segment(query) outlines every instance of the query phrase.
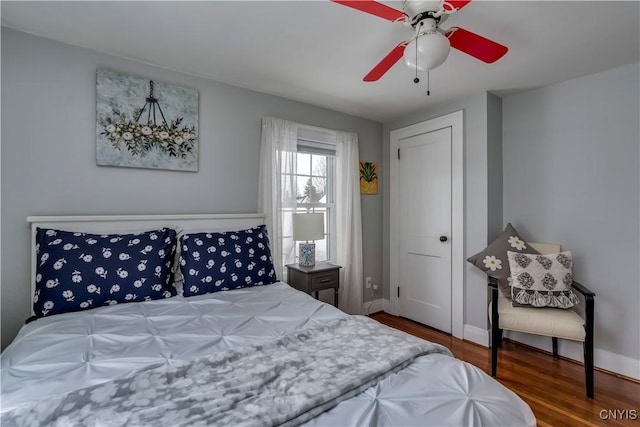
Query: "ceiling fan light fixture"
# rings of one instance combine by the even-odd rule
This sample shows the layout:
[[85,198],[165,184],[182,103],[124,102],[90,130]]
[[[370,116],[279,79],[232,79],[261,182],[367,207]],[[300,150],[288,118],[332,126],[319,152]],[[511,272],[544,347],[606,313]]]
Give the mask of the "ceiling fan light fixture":
[[435,30],[434,32],[424,33],[409,42],[404,51],[403,57],[408,67],[422,71],[430,70],[439,66],[447,59],[450,49],[450,43],[448,38]]

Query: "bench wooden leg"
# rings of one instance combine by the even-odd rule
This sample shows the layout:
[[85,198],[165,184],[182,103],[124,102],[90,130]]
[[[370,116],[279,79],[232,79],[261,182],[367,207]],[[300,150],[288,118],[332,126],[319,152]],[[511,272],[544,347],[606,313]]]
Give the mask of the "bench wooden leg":
[[498,302],[498,296],[497,287],[492,289],[492,299],[491,322],[492,331],[491,334],[491,374],[494,379],[497,375],[497,367],[498,349],[501,345],[502,339],[502,331],[499,327]]
[[593,295],[585,297],[586,307],[586,313],[585,331],[586,333],[584,345],[585,383],[586,381],[587,397],[593,399],[594,397],[594,300]]
[[585,381],[586,385],[587,397],[593,400],[594,396],[594,368],[593,347],[593,343],[592,339],[587,338],[583,344],[584,348]]
[[491,356],[491,374],[494,379],[497,375],[497,367],[498,349],[499,345],[498,336],[499,334],[497,330],[499,328],[495,328],[492,332]]

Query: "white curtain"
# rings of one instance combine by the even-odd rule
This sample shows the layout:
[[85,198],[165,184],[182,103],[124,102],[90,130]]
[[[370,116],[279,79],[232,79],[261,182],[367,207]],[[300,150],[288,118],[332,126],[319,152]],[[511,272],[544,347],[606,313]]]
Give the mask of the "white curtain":
[[[283,260],[283,235],[292,235],[292,230],[284,230],[283,220],[284,210],[295,210],[296,202],[296,186],[294,175],[296,168],[297,141],[299,124],[278,118],[262,117],[262,132],[259,177],[258,206],[261,211],[266,214],[266,224],[269,234],[272,257],[277,276],[280,280],[284,280],[284,264],[294,262],[294,259]],[[293,254],[293,250],[286,252]],[[290,223],[286,226],[290,227]]]
[[350,314],[362,314],[363,287],[362,229],[360,195],[359,172],[359,158],[358,139],[356,133],[337,132],[336,157],[336,198],[335,202],[336,212],[336,235],[337,245],[335,262],[341,266],[339,308]]
[[[278,278],[284,279],[284,264],[295,262],[295,252],[292,248],[283,248],[283,235],[292,235],[290,213],[296,208],[296,184],[295,180],[298,130],[306,127],[297,123],[272,117],[263,117],[259,180],[258,206],[266,215],[266,223],[269,233],[272,255]],[[359,154],[357,134],[326,130],[336,137],[335,222],[334,242],[336,251],[331,260],[341,266],[340,275],[339,308],[350,314],[362,314],[363,285],[362,233],[359,175]]]

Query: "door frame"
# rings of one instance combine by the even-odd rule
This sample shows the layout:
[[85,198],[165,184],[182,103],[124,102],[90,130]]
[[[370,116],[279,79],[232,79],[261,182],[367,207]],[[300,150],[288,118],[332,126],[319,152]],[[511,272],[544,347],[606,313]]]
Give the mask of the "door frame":
[[395,207],[399,206],[399,161],[397,153],[403,139],[449,127],[451,127],[452,147],[451,166],[452,180],[451,201],[452,205],[451,232],[451,279],[452,283],[451,304],[451,335],[462,340],[464,327],[464,178],[464,172],[463,111],[461,110],[449,114],[391,131],[390,136],[390,264],[390,313],[398,316],[401,310],[397,293],[399,278],[399,253],[395,249],[399,244],[399,215]]

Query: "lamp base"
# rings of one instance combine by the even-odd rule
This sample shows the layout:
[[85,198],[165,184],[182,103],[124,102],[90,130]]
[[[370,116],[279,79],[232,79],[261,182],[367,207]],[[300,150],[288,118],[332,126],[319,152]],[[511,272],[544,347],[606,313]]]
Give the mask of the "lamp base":
[[306,267],[315,266],[315,243],[307,243],[309,242],[304,243],[300,242],[299,245],[299,265]]

